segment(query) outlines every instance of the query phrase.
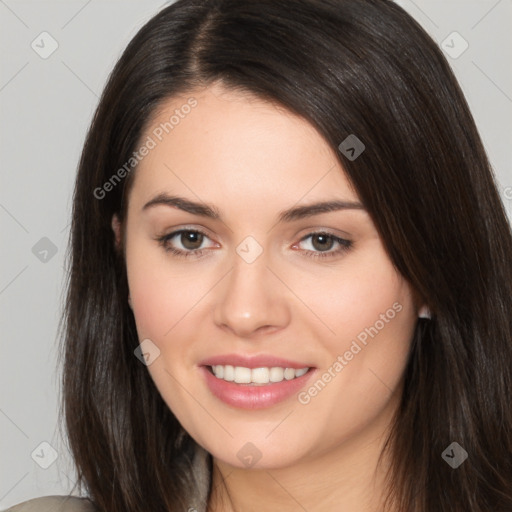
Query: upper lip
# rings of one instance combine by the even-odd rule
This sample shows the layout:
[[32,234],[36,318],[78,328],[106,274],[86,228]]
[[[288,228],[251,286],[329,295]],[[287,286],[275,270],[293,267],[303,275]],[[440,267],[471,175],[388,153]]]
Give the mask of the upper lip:
[[203,366],[225,365],[238,366],[249,368],[272,367],[278,367],[299,369],[307,367],[311,369],[312,365],[278,357],[276,356],[264,354],[252,356],[237,354],[225,354],[223,355],[214,356],[201,361],[199,364]]

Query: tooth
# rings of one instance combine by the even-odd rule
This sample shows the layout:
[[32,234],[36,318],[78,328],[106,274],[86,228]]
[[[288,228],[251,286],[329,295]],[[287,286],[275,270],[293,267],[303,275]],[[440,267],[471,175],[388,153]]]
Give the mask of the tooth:
[[225,365],[224,368],[224,374],[223,379],[227,381],[234,381],[235,377],[235,374],[234,367],[230,365]]
[[234,372],[234,381],[237,383],[250,383],[251,381],[251,369],[243,367],[240,367],[236,366]]
[[270,370],[269,374],[269,378],[270,382],[281,382],[283,379],[284,373],[284,369],[279,367],[272,367]]
[[264,367],[260,368],[258,368],[252,369],[251,374],[251,380],[253,383],[266,384],[269,382],[269,369]]
[[289,380],[302,376],[309,370],[309,366],[301,369],[274,367],[270,368],[266,367],[261,367],[252,369],[244,367],[234,367],[231,365],[212,365],[211,367],[213,372],[216,377],[229,382],[233,381],[240,384],[254,384],[261,385],[280,382],[284,379]]
[[295,376],[295,369],[291,368],[286,368],[284,371],[284,377],[286,380],[290,380],[294,378]]

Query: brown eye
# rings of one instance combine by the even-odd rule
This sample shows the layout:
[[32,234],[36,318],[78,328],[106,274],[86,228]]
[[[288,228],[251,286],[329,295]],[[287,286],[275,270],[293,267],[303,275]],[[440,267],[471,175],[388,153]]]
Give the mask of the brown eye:
[[312,245],[316,250],[323,251],[330,250],[333,246],[335,241],[332,236],[325,234],[321,233],[312,235]]
[[194,231],[182,231],[180,237],[180,242],[182,243],[183,247],[187,249],[192,250],[198,249],[201,245],[203,241],[204,235],[201,233]]
[[202,247],[205,240],[209,240],[208,235],[200,231],[192,229],[181,229],[165,235],[160,236],[156,239],[166,252],[168,252],[178,257],[193,257],[200,258],[208,251],[208,247]]
[[332,234],[324,232],[317,232],[315,233],[311,233],[302,239],[300,243],[309,243],[310,247],[305,250],[306,255],[315,258],[323,258],[339,256],[351,248],[353,242],[349,240],[343,239]]

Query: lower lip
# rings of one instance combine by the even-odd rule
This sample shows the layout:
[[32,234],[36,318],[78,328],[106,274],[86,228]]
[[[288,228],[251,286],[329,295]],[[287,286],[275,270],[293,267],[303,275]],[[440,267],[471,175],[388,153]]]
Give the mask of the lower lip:
[[315,371],[313,368],[303,375],[290,380],[284,380],[278,383],[271,383],[263,385],[238,384],[234,382],[228,382],[213,375],[207,366],[201,366],[200,368],[204,376],[206,383],[213,395],[225,403],[231,406],[244,409],[259,409],[269,407],[285,400],[294,394],[300,391]]

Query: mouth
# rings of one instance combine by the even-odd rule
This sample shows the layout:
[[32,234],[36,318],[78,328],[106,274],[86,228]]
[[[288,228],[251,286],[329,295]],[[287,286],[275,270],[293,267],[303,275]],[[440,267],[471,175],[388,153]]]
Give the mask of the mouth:
[[289,366],[250,367],[219,364],[204,364],[199,367],[204,383],[211,395],[232,408],[249,410],[269,408],[290,399],[301,391],[313,377],[317,373],[316,368],[308,366],[293,368]]
[[220,380],[246,386],[267,386],[280,383],[284,381],[290,381],[301,377],[313,369],[310,367],[296,368],[273,366],[275,367],[266,367],[250,368],[241,366],[225,365],[217,364],[219,365],[205,365],[206,369],[215,377]]

